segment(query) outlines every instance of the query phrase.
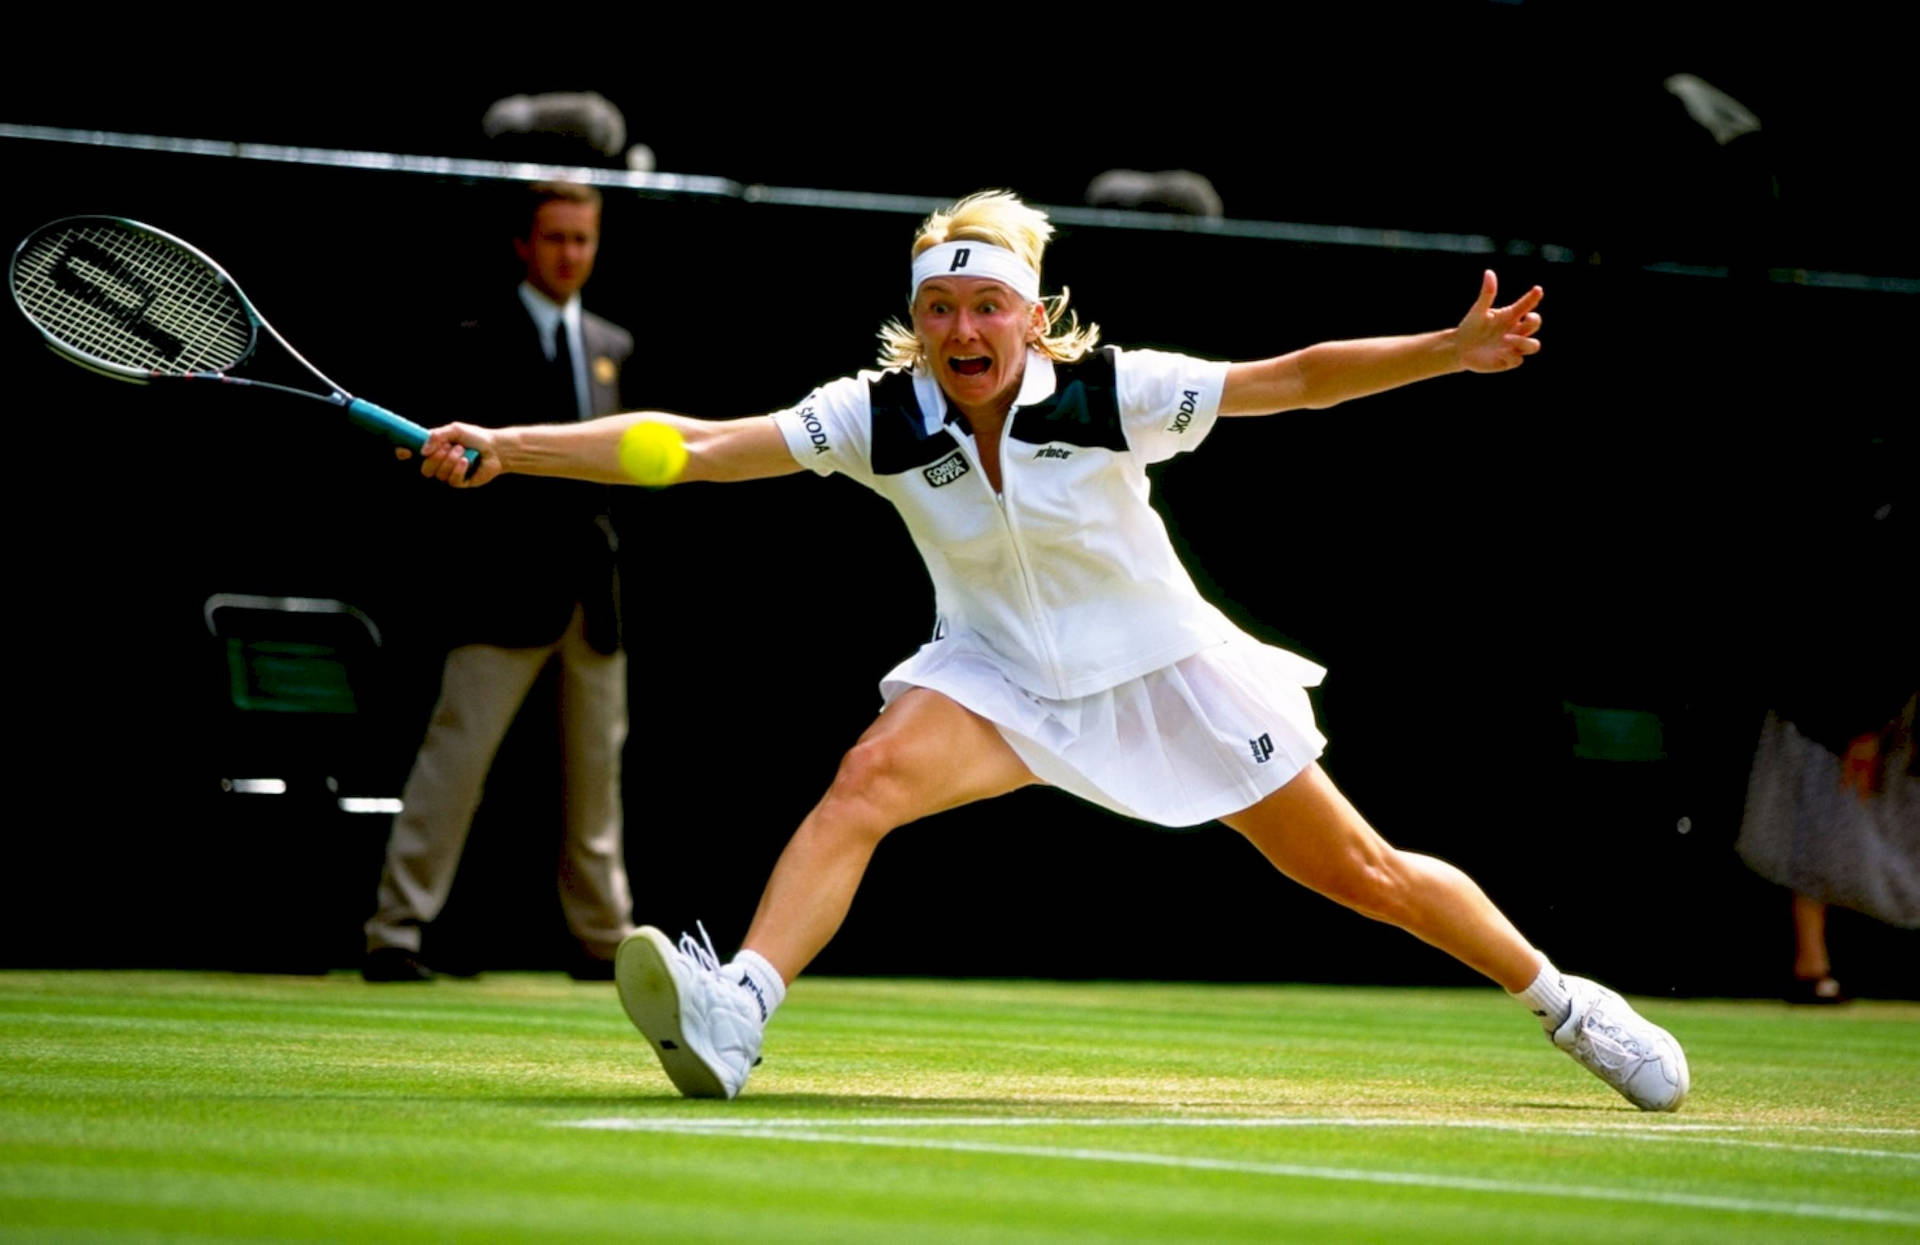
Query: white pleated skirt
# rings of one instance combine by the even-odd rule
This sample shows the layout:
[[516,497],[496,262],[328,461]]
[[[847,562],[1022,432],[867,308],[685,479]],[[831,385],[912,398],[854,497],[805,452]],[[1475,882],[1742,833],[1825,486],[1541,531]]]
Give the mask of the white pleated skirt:
[[1007,680],[988,653],[958,634],[928,643],[884,677],[880,691],[887,704],[914,686],[937,691],[991,722],[1038,779],[1119,814],[1170,827],[1193,826],[1246,809],[1287,783],[1321,755],[1327,742],[1316,726],[1306,688],[1319,685],[1326,671],[1315,663],[1240,633],[1234,638],[1116,687],[1068,701],[1043,698]]

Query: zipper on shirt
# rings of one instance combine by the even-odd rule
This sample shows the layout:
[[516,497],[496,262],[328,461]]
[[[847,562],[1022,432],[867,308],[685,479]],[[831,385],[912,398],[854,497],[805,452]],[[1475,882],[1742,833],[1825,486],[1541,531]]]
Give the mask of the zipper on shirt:
[[[1008,450],[1012,423],[1017,416],[1018,407],[1009,411],[1000,429],[999,456],[1002,486],[1000,490],[993,490],[982,465],[976,460],[975,465],[984,485],[992,492],[1015,559],[1026,601],[1030,630],[1056,691],[1063,689],[1061,664],[1051,631],[1043,625],[1042,611],[1038,608],[1036,586],[1009,502],[1013,481],[1012,462]],[[974,438],[970,435],[965,442],[971,446]],[[972,446],[975,452],[969,456],[977,458],[977,446]]]

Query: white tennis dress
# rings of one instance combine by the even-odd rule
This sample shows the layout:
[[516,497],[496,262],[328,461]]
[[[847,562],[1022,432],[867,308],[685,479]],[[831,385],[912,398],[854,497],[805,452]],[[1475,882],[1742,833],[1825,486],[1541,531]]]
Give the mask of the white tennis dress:
[[1030,352],[1020,392],[1001,434],[999,493],[988,482],[971,429],[925,369],[869,372],[831,382],[773,417],[797,461],[822,475],[842,472],[882,495],[899,510],[934,582],[937,637],[885,676],[880,690],[888,703],[912,686],[937,690],[993,723],[1036,777],[1113,811],[1168,826],[1193,825],[1246,808],[1290,780],[1325,749],[1305,691],[1325,675],[1317,664],[1249,637],[1199,595],[1150,504],[1146,466],[1198,445],[1215,424],[1228,364],[1161,352],[1103,349],[1072,365]]

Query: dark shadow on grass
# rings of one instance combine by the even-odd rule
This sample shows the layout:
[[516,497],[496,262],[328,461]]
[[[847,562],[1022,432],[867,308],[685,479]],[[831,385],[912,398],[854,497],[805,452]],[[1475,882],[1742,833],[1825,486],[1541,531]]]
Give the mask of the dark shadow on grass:
[[1643,1111],[1627,1102],[1617,1100],[1613,1102],[1599,1101],[1588,1103],[1556,1102],[1518,1102],[1503,1104],[1502,1109],[1562,1113],[1583,1117],[1595,1115],[1641,1117],[1652,1119],[1674,1118],[1674,1113],[1652,1112]]

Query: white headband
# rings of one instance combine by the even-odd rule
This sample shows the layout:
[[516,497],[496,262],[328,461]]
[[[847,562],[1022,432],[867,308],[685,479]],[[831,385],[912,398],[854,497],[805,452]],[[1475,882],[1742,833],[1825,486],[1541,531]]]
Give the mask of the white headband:
[[1013,250],[977,241],[957,241],[939,244],[929,248],[916,257],[912,266],[912,294],[916,295],[920,286],[930,278],[946,275],[987,278],[999,281],[1028,302],[1039,301],[1039,277]]

